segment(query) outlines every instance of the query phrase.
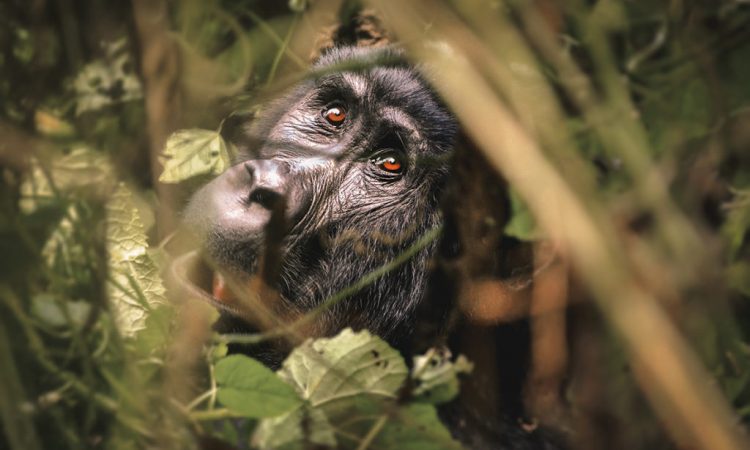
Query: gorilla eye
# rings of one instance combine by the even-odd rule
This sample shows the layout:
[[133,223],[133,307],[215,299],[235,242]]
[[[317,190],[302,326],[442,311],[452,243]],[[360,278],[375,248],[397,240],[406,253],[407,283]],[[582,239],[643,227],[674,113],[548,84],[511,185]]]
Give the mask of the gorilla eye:
[[323,117],[332,125],[336,126],[340,126],[344,121],[346,117],[346,111],[343,107],[339,106],[330,107],[323,111]]
[[403,165],[401,161],[397,156],[393,155],[384,155],[386,156],[376,157],[371,161],[382,170],[391,174],[400,174],[403,169]]

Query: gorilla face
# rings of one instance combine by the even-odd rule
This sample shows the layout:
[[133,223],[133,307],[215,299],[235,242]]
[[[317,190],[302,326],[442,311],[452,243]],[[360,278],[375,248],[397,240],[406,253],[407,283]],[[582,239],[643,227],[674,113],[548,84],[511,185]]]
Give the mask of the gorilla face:
[[[272,309],[283,315],[305,313],[403,253],[424,233],[440,225],[438,196],[446,175],[456,124],[415,70],[393,49],[336,48],[321,58],[311,76],[267,108],[253,124],[240,126],[231,139],[240,151],[240,157],[230,169],[197,192],[187,208],[186,221],[202,237],[207,258],[223,272],[244,280],[260,275],[279,291]],[[316,322],[316,334],[331,334],[346,326],[368,329],[392,341],[402,338],[411,329],[410,318],[425,292],[428,260],[434,247],[433,243],[393,270],[328,309]]]

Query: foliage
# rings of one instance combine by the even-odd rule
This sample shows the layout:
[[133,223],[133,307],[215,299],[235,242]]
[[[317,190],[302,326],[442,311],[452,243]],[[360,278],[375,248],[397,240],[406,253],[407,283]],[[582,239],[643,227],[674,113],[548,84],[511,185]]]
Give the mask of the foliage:
[[226,143],[219,133],[210,131],[193,129],[194,130],[181,130],[170,136],[166,144],[162,162],[164,169],[158,180],[164,183],[179,183],[198,176],[207,175],[215,176],[226,170],[230,163],[230,155],[228,148],[231,144]]
[[[230,356],[217,363],[218,399],[242,417],[267,417],[259,422],[253,441],[260,448],[307,448],[311,443],[340,448],[354,448],[368,441],[371,448],[389,448],[392,443],[400,442],[410,448],[458,448],[438,419],[434,407],[419,402],[419,398],[429,398],[431,393],[435,393],[436,402],[449,401],[458,393],[456,373],[466,371],[466,361],[460,360],[457,368],[447,359],[427,368],[429,356],[419,356],[410,380],[408,370],[401,356],[380,339],[364,331],[358,333],[346,328],[335,338],[310,340],[295,349],[285,361],[276,378],[264,366],[244,356]],[[414,383],[420,386],[409,394],[403,390]]]
[[[172,36],[184,65],[184,79],[170,88],[183,99],[179,129],[155,155],[150,145],[141,59],[146,53],[129,24],[132,9],[100,0],[87,0],[71,11],[41,12],[22,2],[0,3],[0,164],[3,185],[0,196],[0,416],[3,426],[2,448],[197,448],[197,435],[262,448],[307,448],[310,444],[346,448],[459,448],[437,417],[436,407],[459,395],[459,375],[471,372],[471,362],[434,348],[407,365],[400,354],[370,333],[344,330],[338,336],[306,341],[293,350],[276,374],[255,360],[225,353],[226,347],[186,332],[192,298],[167,299],[165,281],[170,238],[159,233],[156,219],[163,207],[149,162],[160,160],[164,167],[158,181],[179,189],[226,170],[235,151],[215,129],[229,109],[255,110],[259,86],[272,86],[305,62],[291,47],[291,38],[313,2],[296,0],[262,8],[257,1],[171,3]],[[571,139],[554,149],[535,126],[545,123],[547,111],[513,111],[543,142],[548,160],[560,166],[584,204],[598,206],[628,237],[624,257],[646,287],[669,298],[680,297],[679,325],[745,425],[750,421],[750,161],[747,153],[750,92],[750,11],[744,1],[716,2],[599,2],[591,9],[572,1],[561,13],[570,25],[558,33],[566,51],[588,75],[592,93],[617,100],[594,107],[578,100],[567,73],[526,30],[523,42],[533,47],[540,64],[507,64],[520,96],[549,89],[562,99],[564,121],[555,124]],[[628,360],[619,341],[606,332],[600,342],[608,364],[598,368],[609,382],[603,389],[612,413],[637,428],[651,416],[638,414]],[[505,234],[529,242],[547,237],[512,185],[511,216]],[[698,237],[700,252],[682,252],[693,235],[674,225],[674,217],[685,218]],[[664,183],[669,209],[645,186],[652,177]],[[519,22],[524,20],[523,2],[503,2],[492,11],[512,11]],[[472,24],[469,2],[450,6]],[[198,368],[180,359],[193,350],[202,357]],[[496,35],[479,30],[476,37],[491,49]],[[242,93],[249,104],[228,104],[224,98]],[[420,32],[433,27],[429,10],[423,23],[413,25]],[[513,92],[496,95],[513,104]]]

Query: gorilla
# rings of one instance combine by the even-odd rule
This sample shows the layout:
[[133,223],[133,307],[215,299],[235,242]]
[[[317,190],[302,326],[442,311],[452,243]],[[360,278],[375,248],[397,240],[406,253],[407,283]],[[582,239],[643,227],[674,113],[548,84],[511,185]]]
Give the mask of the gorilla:
[[[298,318],[359,281],[364,276],[399,258],[426,235],[440,227],[439,196],[447,176],[449,158],[457,128],[455,120],[415,70],[395,48],[370,49],[344,47],[332,49],[319,59],[310,76],[262,112],[250,125],[241,123],[226,133],[240,153],[235,165],[196,193],[186,209],[187,223],[203,240],[207,259],[237,284],[246,285],[259,277],[276,291],[273,299],[260,300],[276,318]],[[372,331],[397,347],[403,347],[415,328],[415,311],[426,295],[429,261],[437,242],[424,243],[409,259],[342,300],[325,308],[306,331],[310,335],[331,335],[348,326]],[[247,332],[240,317],[253,315],[235,311],[240,302],[217,298],[226,313],[221,331]],[[260,355],[273,367],[283,355],[274,358],[270,350]]]
[[[320,57],[309,75],[249,121],[239,116],[225,122],[221,132],[239,150],[232,167],[196,192],[186,208],[185,221],[203,243],[203,261],[221,276],[202,280],[213,294],[204,296],[222,312],[215,328],[221,333],[249,333],[290,324],[303,317],[314,317],[295,328],[303,337],[332,335],[346,327],[371,330],[407,356],[434,344],[434,340],[422,346],[414,343],[425,335],[444,335],[452,310],[450,284],[439,270],[438,256],[458,251],[448,235],[451,227],[441,212],[441,200],[451,173],[451,159],[458,132],[457,121],[436,96],[419,70],[395,47],[371,48],[334,46]],[[558,448],[549,442],[543,429],[529,434],[512,423],[480,423],[477,427],[467,426],[471,418],[449,406],[440,412],[457,437],[476,448]],[[275,338],[259,344],[230,346],[230,350],[248,354],[276,369],[295,342]],[[430,317],[438,332],[425,333],[425,317]]]

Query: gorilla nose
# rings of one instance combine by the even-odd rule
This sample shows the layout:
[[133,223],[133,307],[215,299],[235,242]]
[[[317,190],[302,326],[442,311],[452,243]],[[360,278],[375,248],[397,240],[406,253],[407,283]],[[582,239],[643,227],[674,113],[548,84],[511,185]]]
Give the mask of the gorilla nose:
[[245,168],[250,177],[250,189],[248,201],[252,203],[256,203],[270,210],[276,209],[289,193],[288,185],[288,181],[290,170],[289,166],[286,162],[274,160],[252,160],[244,163]]

